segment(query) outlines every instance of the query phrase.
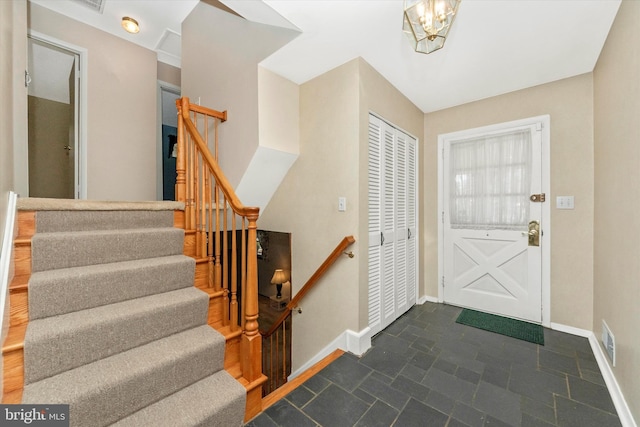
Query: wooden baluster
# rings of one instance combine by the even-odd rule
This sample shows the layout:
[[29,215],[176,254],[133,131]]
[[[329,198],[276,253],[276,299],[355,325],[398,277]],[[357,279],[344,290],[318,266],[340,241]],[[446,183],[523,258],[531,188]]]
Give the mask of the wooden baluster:
[[258,379],[262,374],[261,362],[262,342],[261,336],[258,329],[258,291],[257,268],[257,249],[255,244],[257,235],[257,223],[259,208],[247,208],[247,218],[249,222],[248,229],[248,241],[254,243],[248,245],[247,256],[247,290],[245,324],[245,328],[242,337],[241,345],[242,357],[242,367],[243,377],[250,382]]
[[229,324],[230,317],[229,308],[229,291],[228,280],[229,276],[228,249],[228,224],[227,226],[228,206],[226,197],[223,197],[223,233],[222,240],[223,238],[222,261],[222,287],[224,291],[223,308],[225,326]]
[[[192,140],[192,138],[189,138],[188,151],[188,162],[189,166],[187,171],[188,185],[188,192],[189,214],[190,222],[192,230],[197,230],[196,209],[195,202],[196,182],[196,178],[195,174],[197,173],[196,165],[195,144]],[[196,255],[198,256],[197,252],[199,247],[196,243]]]
[[245,325],[246,303],[246,276],[247,256],[246,247],[247,243],[246,234],[246,222],[243,216],[241,220],[242,222],[241,259],[241,299],[240,310],[241,326],[243,330]]
[[[205,201],[204,196],[206,189],[206,184],[205,163],[199,148],[196,146],[194,151],[196,166],[197,166],[196,173],[197,178],[196,183],[196,208],[198,227],[198,254],[200,259],[206,258],[206,245],[205,222]],[[200,116],[197,112],[193,112],[193,121],[197,128]]]
[[286,336],[286,320],[283,324],[283,331],[282,336],[283,334],[282,357],[282,372],[281,379],[282,381],[280,385],[284,384],[286,381],[287,372],[286,371],[286,361],[287,357],[286,346],[287,341]]
[[217,182],[214,182],[215,194],[215,213],[216,211],[215,220],[215,254],[214,277],[214,289],[217,291],[221,290],[222,282],[221,258],[221,254],[220,217],[220,205],[219,201],[220,199],[219,188]]
[[235,213],[232,213],[232,223],[231,246],[231,282],[230,284],[231,290],[230,313],[232,330],[235,331],[238,329],[238,312],[237,289],[237,258],[236,217]]
[[212,195],[213,187],[211,184],[214,178],[207,169],[208,188],[207,195],[207,239],[208,271],[207,284],[209,288],[214,288],[214,263],[213,244],[214,240],[213,229],[213,216]]

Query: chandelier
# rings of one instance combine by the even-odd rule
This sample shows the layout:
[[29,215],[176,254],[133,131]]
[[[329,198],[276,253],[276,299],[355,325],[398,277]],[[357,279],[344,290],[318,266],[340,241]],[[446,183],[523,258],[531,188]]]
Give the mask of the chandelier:
[[405,0],[404,7],[404,19],[403,30],[412,44],[415,51],[418,52],[428,54],[442,48],[448,33],[456,15],[461,0]]

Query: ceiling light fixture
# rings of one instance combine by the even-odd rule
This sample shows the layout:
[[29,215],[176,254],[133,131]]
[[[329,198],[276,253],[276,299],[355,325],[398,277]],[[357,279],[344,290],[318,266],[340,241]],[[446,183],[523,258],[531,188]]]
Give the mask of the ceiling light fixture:
[[412,44],[415,51],[427,54],[431,53],[442,48],[455,17],[461,0],[405,0],[404,5],[404,19],[403,30]]
[[129,17],[123,17],[121,23],[122,27],[128,32],[132,34],[134,34],[138,33],[140,29],[139,26],[138,22],[134,19]]

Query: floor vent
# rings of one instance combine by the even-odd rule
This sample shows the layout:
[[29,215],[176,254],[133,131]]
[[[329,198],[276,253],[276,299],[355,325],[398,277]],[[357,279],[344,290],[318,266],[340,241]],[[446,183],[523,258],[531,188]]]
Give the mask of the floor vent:
[[615,338],[605,321],[603,319],[602,324],[602,343],[609,357],[613,367],[615,367]]
[[107,0],[74,0],[75,2],[83,5],[101,14],[103,13],[104,5],[106,1]]

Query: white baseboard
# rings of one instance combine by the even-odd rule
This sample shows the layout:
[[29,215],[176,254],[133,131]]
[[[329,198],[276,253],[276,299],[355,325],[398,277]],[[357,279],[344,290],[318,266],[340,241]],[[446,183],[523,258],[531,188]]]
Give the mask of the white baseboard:
[[570,334],[586,338],[589,338],[593,333],[592,331],[586,330],[565,325],[551,322],[550,327],[551,329]]
[[305,364],[289,375],[288,380],[289,381],[301,374],[326,357],[338,349],[346,351],[359,356],[365,353],[371,346],[372,331],[368,326],[358,333],[350,330],[346,330],[325,347],[311,359],[305,363]]
[[637,427],[637,425],[616,379],[602,347],[599,342],[595,334],[592,332],[588,338],[593,352],[606,384],[623,427]]
[[442,302],[437,299],[439,298],[428,296],[423,296],[418,299],[417,304],[421,305],[425,303],[425,302],[440,303]]
[[587,338],[596,359],[599,368],[604,379],[623,427],[638,427],[628,406],[605,354],[595,334],[591,331],[555,323],[551,323],[551,329]]

